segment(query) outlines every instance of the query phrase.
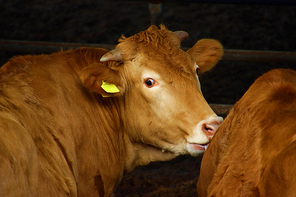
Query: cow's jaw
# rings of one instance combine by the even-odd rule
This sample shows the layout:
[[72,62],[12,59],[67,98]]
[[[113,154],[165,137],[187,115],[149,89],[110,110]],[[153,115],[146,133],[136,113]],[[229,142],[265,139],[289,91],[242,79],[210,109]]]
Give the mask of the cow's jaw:
[[214,135],[220,124],[222,123],[223,119],[222,117],[213,116],[205,120],[200,121],[194,129],[193,133],[190,135],[186,137],[187,143],[187,149],[189,153],[193,156],[197,156],[203,153],[204,153],[207,148],[207,147]]
[[143,143],[136,142],[132,142],[129,137],[125,132],[124,134],[125,148],[125,156],[126,154],[125,161],[125,171],[129,172],[133,170],[136,166],[140,166],[149,164],[150,162],[161,161],[167,161],[172,159],[178,156],[179,154],[174,153],[170,151],[165,150],[155,146]]

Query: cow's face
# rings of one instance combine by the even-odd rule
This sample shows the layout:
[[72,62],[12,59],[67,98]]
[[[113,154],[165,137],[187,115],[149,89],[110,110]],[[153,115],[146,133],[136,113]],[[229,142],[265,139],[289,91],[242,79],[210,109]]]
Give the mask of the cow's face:
[[[221,57],[222,53],[222,46],[217,41],[211,40],[203,40],[199,42],[191,49],[186,53],[179,48],[181,39],[185,35],[179,32],[175,34],[163,28],[159,30],[152,27],[146,31],[125,39],[120,43],[116,49],[104,55],[101,60],[104,61],[117,60],[116,66],[110,64],[108,73],[113,76],[107,81],[116,85],[120,92],[106,95],[120,96],[124,98],[124,117],[125,131],[132,141],[145,144],[151,145],[158,148],[163,151],[167,151],[176,154],[190,154],[194,156],[204,152],[215,131],[222,121],[222,118],[216,116],[205,100],[201,92],[199,80],[196,72],[196,68],[202,72],[214,66]],[[104,94],[100,89],[99,93]]]
[[142,60],[137,62],[130,62],[129,67],[126,72],[129,90],[125,96],[126,109],[125,110],[129,127],[128,131],[130,136],[135,140],[158,147],[165,150],[179,154],[184,154],[189,153],[193,155],[197,155],[205,151],[206,145],[208,144],[216,129],[221,123],[222,119],[217,117],[207,103],[202,95],[198,78],[195,71],[195,62],[184,52],[180,52],[184,59],[179,66],[185,68],[184,70],[178,70],[173,66],[167,66],[167,64],[173,64],[173,61],[158,62],[153,60],[147,62],[147,56],[143,54]]

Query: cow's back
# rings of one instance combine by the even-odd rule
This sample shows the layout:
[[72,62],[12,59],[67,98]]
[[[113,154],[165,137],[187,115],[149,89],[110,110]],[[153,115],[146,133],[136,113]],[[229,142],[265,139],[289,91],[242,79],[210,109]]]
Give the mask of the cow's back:
[[255,82],[235,106],[218,130],[204,156],[202,162],[200,175],[197,186],[199,196],[294,196],[296,192],[293,185],[296,185],[295,172],[295,146],[296,124],[295,120],[296,114],[296,72],[292,70],[279,69],[270,71],[259,78]]
[[[98,62],[100,57],[107,50],[85,49],[80,49],[50,55],[30,56],[18,57],[11,60],[1,68],[0,74],[1,78],[0,87],[0,123],[1,141],[0,145],[1,165],[0,180],[8,180],[0,183],[0,195],[5,196],[13,194],[17,196],[38,196],[43,194],[49,196],[78,196],[98,195],[98,190],[105,191],[96,187],[95,185],[111,189],[121,176],[123,167],[115,162],[122,157],[122,144],[119,139],[120,133],[115,133],[111,131],[120,124],[118,114],[114,113],[117,106],[113,106],[111,100],[105,101],[91,93],[84,87],[79,79],[79,71],[90,64]],[[107,155],[109,161],[96,159]],[[97,104],[102,102],[107,108],[102,108]],[[117,170],[109,169],[112,164]]]

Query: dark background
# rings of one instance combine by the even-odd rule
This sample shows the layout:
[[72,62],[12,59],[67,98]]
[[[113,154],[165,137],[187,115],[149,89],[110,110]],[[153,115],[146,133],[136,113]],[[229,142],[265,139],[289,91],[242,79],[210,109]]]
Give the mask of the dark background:
[[[0,0],[0,39],[12,40],[42,41],[105,44],[116,44],[118,39],[121,35],[130,36],[149,27],[150,23],[148,3],[143,1],[70,0]],[[192,47],[197,40],[204,38],[213,38],[219,40],[226,49],[295,51],[296,45],[296,6],[262,5],[201,4],[197,3],[180,3],[167,1],[164,6],[164,24],[173,31],[180,30],[188,31],[190,37],[182,43],[182,47]],[[183,156],[169,162],[157,162],[144,167],[138,167],[131,173],[125,175],[123,180],[116,191],[115,196],[196,196],[195,186],[199,172],[200,158],[195,158],[188,156]],[[243,94],[258,76],[267,71],[274,68],[294,68],[294,63],[254,62],[221,61],[212,71],[201,76],[202,89],[205,97],[209,103],[215,103],[234,104]],[[4,63],[14,55],[24,55],[20,53],[5,51],[0,51],[0,64]]]

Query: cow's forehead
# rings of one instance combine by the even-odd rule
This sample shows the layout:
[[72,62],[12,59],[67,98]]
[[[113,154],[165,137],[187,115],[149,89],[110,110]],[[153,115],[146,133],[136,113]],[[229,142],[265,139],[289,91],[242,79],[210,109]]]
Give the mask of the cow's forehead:
[[140,58],[139,59],[139,63],[143,65],[141,66],[151,69],[156,71],[154,72],[160,72],[161,75],[165,75],[169,74],[173,75],[175,74],[180,75],[180,73],[182,73],[190,77],[195,76],[195,70],[196,64],[194,60],[185,52],[181,50],[176,54],[167,54],[147,53],[139,54]]

